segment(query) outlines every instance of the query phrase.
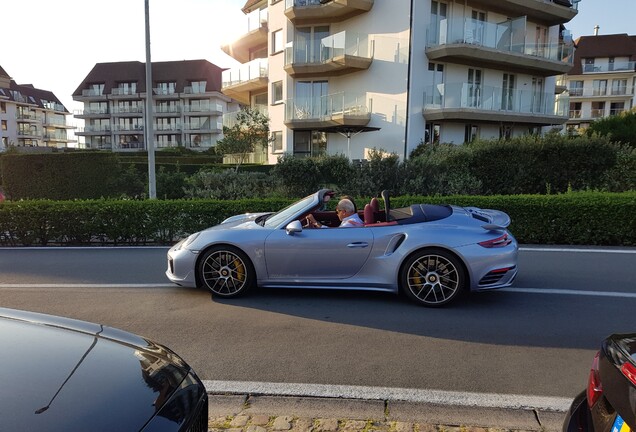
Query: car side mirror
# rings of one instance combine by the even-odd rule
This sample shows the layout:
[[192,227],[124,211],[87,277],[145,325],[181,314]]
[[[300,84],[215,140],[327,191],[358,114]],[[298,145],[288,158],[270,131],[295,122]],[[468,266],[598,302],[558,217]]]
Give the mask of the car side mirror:
[[303,231],[301,222],[297,220],[295,220],[291,222],[286,226],[286,231],[288,235],[294,235],[294,233],[298,233]]

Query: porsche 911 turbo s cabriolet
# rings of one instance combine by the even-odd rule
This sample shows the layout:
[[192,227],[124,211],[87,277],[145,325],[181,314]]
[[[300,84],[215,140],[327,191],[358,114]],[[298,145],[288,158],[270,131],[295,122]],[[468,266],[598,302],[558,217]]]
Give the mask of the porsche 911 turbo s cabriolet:
[[[238,215],[229,218],[218,225],[193,234],[177,243],[169,250],[167,276],[175,284],[190,287],[206,287],[216,296],[228,298],[241,295],[252,287],[334,289],[351,289],[396,292],[403,291],[408,297],[422,305],[433,307],[448,304],[465,291],[480,291],[510,286],[517,273],[517,242],[508,229],[510,217],[502,211],[447,205],[415,204],[406,207],[392,209],[387,191],[382,192],[384,209],[374,197],[359,213],[365,224],[354,228],[337,228],[339,221],[335,211],[326,210],[326,203],[336,195],[332,190],[322,189],[277,212]],[[333,229],[315,229],[302,225],[310,214],[322,225]]]

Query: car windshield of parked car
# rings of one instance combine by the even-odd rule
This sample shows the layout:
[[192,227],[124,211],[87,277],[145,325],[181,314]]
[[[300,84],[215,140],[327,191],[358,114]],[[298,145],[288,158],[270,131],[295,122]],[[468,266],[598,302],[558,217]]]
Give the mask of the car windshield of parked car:
[[312,203],[314,199],[314,195],[310,195],[300,200],[269,216],[263,221],[263,226],[267,227],[274,228],[278,226],[287,220],[292,217],[303,209],[308,207]]

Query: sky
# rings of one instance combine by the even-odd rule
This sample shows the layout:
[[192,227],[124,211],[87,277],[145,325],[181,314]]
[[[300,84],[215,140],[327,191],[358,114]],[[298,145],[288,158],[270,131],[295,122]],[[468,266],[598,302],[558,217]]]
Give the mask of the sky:
[[[122,61],[145,61],[145,0],[3,0],[1,25],[0,54],[0,65],[19,84],[32,84],[38,88],[52,91],[70,111],[81,108],[81,104],[72,101],[72,94],[96,63]],[[220,46],[244,32],[246,20],[240,9],[246,0],[149,0],[150,19],[151,61],[206,59],[222,68],[234,67],[238,64],[220,50]],[[636,36],[636,0],[580,0],[578,15],[566,26],[573,34],[574,38],[593,34],[595,24],[600,26],[600,34],[626,33]]]

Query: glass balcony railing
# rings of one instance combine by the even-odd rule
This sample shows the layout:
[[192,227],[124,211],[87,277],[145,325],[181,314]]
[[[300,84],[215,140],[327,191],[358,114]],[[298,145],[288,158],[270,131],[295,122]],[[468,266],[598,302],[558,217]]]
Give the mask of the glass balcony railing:
[[582,113],[581,110],[570,110],[569,113],[569,118],[581,118]]
[[113,88],[111,91],[111,95],[134,95],[138,94],[136,88],[124,87],[126,88],[121,87],[123,88]]
[[573,44],[560,42],[556,38],[544,43],[531,42],[526,38],[527,30],[527,21],[525,16],[516,19],[500,23],[493,23],[470,19],[444,19],[432,24],[427,31],[427,47],[452,44],[464,44],[494,49],[501,51],[539,57],[549,60],[565,62],[572,65],[574,49]]
[[222,72],[222,87],[224,88],[241,84],[256,79],[268,77],[268,59],[264,58],[260,59],[256,59],[235,68],[229,69]]
[[345,55],[370,59],[373,55],[372,48],[367,34],[363,34],[346,31],[342,31],[333,35],[328,36],[319,40],[310,40],[303,43],[293,42],[289,42],[285,49],[285,64],[313,64],[326,62]]
[[246,34],[259,29],[266,26],[268,22],[268,14],[267,9],[261,9],[250,12],[245,18],[245,23],[247,26],[247,28],[244,27]]
[[369,112],[366,93],[340,92],[319,97],[297,98],[288,99],[285,103],[285,121],[302,120],[321,120],[343,115],[354,116],[367,116]]
[[143,105],[138,105],[140,106],[117,106],[113,108],[112,112],[115,114],[119,114],[138,113],[142,113],[143,111]]
[[583,60],[582,65],[582,69],[583,73],[597,73],[620,72],[632,72],[636,71],[636,61],[626,61],[598,63],[590,64],[586,64]]
[[180,113],[181,111],[181,107],[177,105],[163,106],[159,105],[161,106],[156,106],[154,107],[154,111],[155,113],[164,114],[169,114]]
[[424,109],[471,109],[489,111],[565,116],[569,115],[569,97],[565,95],[558,95],[555,99],[554,94],[527,90],[510,90],[502,88],[479,85],[468,83],[451,83],[428,87],[424,95]]
[[295,7],[316,6],[326,2],[323,0],[285,0],[285,9],[287,9]]
[[103,93],[103,89],[86,89],[82,90],[82,96],[104,96]]

